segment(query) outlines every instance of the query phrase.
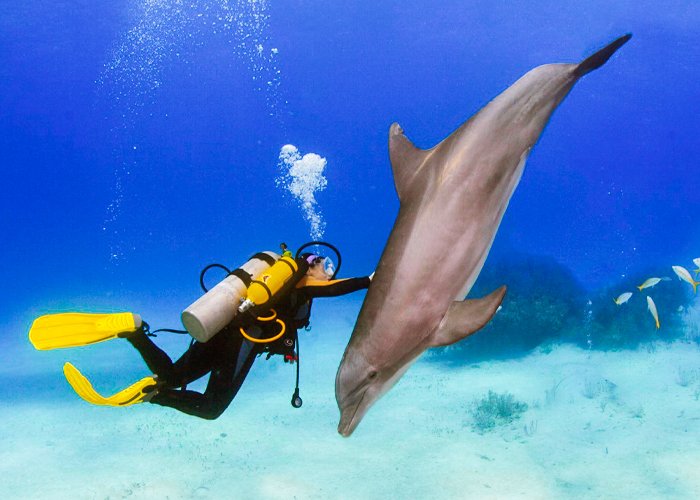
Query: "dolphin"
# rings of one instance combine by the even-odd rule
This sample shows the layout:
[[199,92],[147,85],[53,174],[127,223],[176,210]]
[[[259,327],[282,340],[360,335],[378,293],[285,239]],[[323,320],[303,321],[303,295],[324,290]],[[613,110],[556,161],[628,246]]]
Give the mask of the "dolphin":
[[521,177],[528,154],[540,136],[552,113],[579,78],[604,64],[632,35],[627,33],[578,64],[546,64],[529,71],[435,147],[424,151],[414,146],[397,123],[391,125],[389,133],[389,152],[400,208],[337,372],[335,391],[340,414],[338,432],[345,437],[350,436],[371,406],[396,383],[409,367],[427,348],[452,344],[479,330],[492,318],[502,301],[506,290],[504,285],[483,298],[463,300],[480,274],[509,201]]

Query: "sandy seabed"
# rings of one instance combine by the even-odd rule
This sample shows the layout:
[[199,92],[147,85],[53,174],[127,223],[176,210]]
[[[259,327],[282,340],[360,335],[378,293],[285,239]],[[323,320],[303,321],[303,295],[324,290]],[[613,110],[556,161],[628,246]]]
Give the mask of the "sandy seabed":
[[[415,364],[394,389],[375,405],[353,435],[347,439],[337,435],[338,412],[334,397],[334,376],[345,343],[314,339],[302,352],[302,409],[290,407],[295,370],[275,359],[257,361],[241,392],[226,413],[216,421],[205,421],[147,403],[126,408],[94,407],[76,397],[62,378],[60,358],[72,359],[66,349],[41,363],[43,378],[30,370],[22,378],[18,366],[45,354],[26,350],[14,357],[12,377],[5,369],[0,412],[0,480],[4,498],[70,499],[167,498],[257,499],[520,498],[700,498],[700,349],[692,343],[653,344],[634,351],[600,352],[562,346],[522,358],[455,367],[422,359]],[[508,393],[529,406],[519,419],[482,433],[475,429],[470,409],[490,391]],[[114,362],[100,365],[101,354],[81,353],[78,365],[104,393],[143,376],[144,370],[122,341],[123,376],[106,391],[105,382],[115,373]],[[323,327],[337,339],[348,339],[350,322],[338,320]]]

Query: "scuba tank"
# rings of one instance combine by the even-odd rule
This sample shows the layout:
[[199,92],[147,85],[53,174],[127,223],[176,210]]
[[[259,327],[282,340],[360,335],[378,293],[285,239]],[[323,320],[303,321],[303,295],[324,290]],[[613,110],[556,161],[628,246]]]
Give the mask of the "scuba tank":
[[[255,307],[261,310],[265,308],[276,294],[280,291],[299,270],[299,266],[291,254],[282,257],[272,266],[268,269],[262,272],[259,277],[253,280],[248,287],[246,298],[243,300],[238,308],[238,313],[244,313]],[[297,275],[298,278],[302,277]]]
[[[243,314],[260,322],[274,321],[280,324],[281,331],[272,338],[260,339],[248,336],[243,328],[240,329],[244,337],[253,342],[264,343],[273,341],[284,333],[285,324],[276,319],[276,313],[272,308],[278,297],[283,295],[301,279],[306,272],[308,264],[300,260],[300,255],[305,248],[315,245],[326,246],[336,253],[338,260],[338,266],[332,278],[336,275],[340,268],[341,259],[340,254],[334,246],[320,241],[311,241],[301,246],[294,257],[285,244],[281,244],[282,255],[269,251],[261,252],[254,255],[239,268],[231,271],[219,264],[212,264],[204,268],[200,276],[200,284],[206,293],[182,312],[181,317],[182,323],[189,334],[197,341],[205,343],[235,319]],[[206,291],[203,279],[206,271],[212,267],[220,267],[226,270],[228,276],[211,289]],[[266,315],[268,311],[271,315],[264,317],[259,316],[260,312]]]
[[275,265],[280,256],[274,252],[266,251],[254,255],[239,268],[230,273],[225,279],[220,282],[182,312],[181,319],[184,326],[193,338],[202,343],[206,342],[231,322],[238,313],[238,305],[247,295],[248,286],[252,283],[253,277],[258,278],[266,271]]

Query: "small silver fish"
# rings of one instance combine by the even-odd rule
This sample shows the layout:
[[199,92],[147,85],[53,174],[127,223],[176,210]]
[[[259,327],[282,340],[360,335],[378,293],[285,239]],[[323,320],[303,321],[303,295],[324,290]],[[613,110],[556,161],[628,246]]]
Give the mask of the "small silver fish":
[[699,267],[693,271],[696,273],[696,278],[700,271],[700,257],[693,259],[693,263]]
[[645,297],[647,298],[648,309],[653,317],[655,321],[656,325],[656,328],[659,329],[660,325],[657,308],[653,300],[650,296]]
[[625,292],[618,296],[614,301],[618,306],[623,304],[627,302],[631,297],[633,294],[630,292]]
[[673,270],[680,279],[687,282],[693,286],[694,293],[698,292],[697,291],[697,287],[700,283],[700,282],[694,280],[690,274],[688,270],[681,266],[672,266]]
[[650,288],[653,287],[661,281],[661,278],[656,277],[652,277],[652,278],[647,279],[643,284],[637,287],[640,291],[646,288]]

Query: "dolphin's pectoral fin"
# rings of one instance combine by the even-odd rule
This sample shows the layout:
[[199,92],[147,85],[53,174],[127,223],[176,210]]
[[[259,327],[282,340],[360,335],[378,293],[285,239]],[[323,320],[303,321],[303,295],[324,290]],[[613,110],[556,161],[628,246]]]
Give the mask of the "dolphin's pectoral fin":
[[396,190],[400,200],[404,201],[406,194],[409,190],[412,183],[420,169],[428,152],[416,147],[404,134],[402,129],[398,123],[393,123],[390,128],[389,137],[389,150]]
[[479,299],[469,299],[459,302],[453,302],[435,333],[431,339],[430,346],[434,347],[450,345],[476,332],[489,322],[502,302],[506,292],[506,286],[502,286],[490,294]]

